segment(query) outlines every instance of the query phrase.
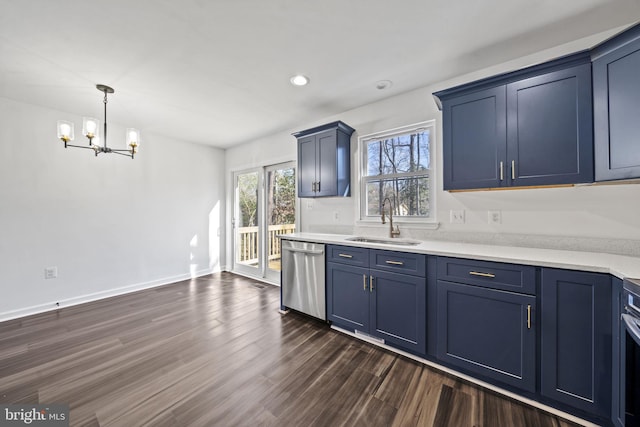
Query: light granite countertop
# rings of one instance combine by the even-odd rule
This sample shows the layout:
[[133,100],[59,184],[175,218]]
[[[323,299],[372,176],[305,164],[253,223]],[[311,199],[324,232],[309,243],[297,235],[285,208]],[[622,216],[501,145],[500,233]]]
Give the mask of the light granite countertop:
[[[431,240],[421,240],[419,244],[412,246],[403,246],[393,244],[349,241],[352,235],[311,233],[296,233],[278,236],[283,239],[290,240],[389,250],[401,252],[418,253],[424,254],[530,265],[593,272],[608,273],[621,279],[628,278],[640,278],[640,258],[636,257],[594,252],[590,252],[563,250],[506,246]],[[401,241],[410,239],[396,239]]]

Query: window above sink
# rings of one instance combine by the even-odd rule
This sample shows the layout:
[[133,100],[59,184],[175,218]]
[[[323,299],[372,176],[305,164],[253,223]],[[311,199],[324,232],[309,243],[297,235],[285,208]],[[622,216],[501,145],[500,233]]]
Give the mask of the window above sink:
[[433,147],[435,143],[435,121],[427,121],[412,125],[366,135],[359,138],[359,150],[362,154],[360,168],[359,203],[360,221],[368,223],[376,223],[380,221],[382,210],[382,201],[386,198],[391,200],[394,220],[400,223],[427,224],[435,223],[434,194],[434,170]]

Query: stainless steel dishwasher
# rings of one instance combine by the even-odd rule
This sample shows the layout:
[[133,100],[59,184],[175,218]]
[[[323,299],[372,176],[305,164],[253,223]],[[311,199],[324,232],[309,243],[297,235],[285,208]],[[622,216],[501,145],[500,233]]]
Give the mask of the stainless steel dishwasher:
[[286,240],[282,239],[281,244],[282,270],[281,283],[281,306],[299,311],[326,321],[325,271],[325,253],[323,244]]

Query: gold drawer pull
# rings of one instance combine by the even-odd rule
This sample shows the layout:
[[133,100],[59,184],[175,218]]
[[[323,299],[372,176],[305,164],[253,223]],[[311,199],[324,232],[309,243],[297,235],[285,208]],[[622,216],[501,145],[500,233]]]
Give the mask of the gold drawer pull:
[[393,265],[397,265],[401,266],[405,264],[404,263],[399,261],[395,261],[387,260],[386,263],[389,264]]
[[490,278],[495,278],[495,274],[489,273],[478,272],[474,271],[470,271],[469,274],[475,276],[485,277]]
[[527,328],[530,329],[531,329],[531,305],[528,305],[527,308]]
[[363,290],[366,291],[367,289],[367,275],[365,274],[363,274]]
[[340,253],[339,256],[339,257],[348,258],[353,258],[353,256],[348,254],[344,254]]

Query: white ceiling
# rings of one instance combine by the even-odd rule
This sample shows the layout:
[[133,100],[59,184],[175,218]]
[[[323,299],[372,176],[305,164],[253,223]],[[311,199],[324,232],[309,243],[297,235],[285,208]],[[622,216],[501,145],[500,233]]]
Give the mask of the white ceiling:
[[[94,88],[97,82],[115,87],[115,94],[109,97],[109,122],[140,128],[143,133],[156,133],[174,138],[225,148],[259,137],[297,127],[372,102],[640,20],[640,0],[217,0],[0,0],[0,96],[57,109],[72,114],[101,117],[102,95]],[[290,86],[289,77],[298,72],[309,76],[312,82],[304,88]],[[374,84],[381,79],[394,81],[390,89],[379,91]]]

